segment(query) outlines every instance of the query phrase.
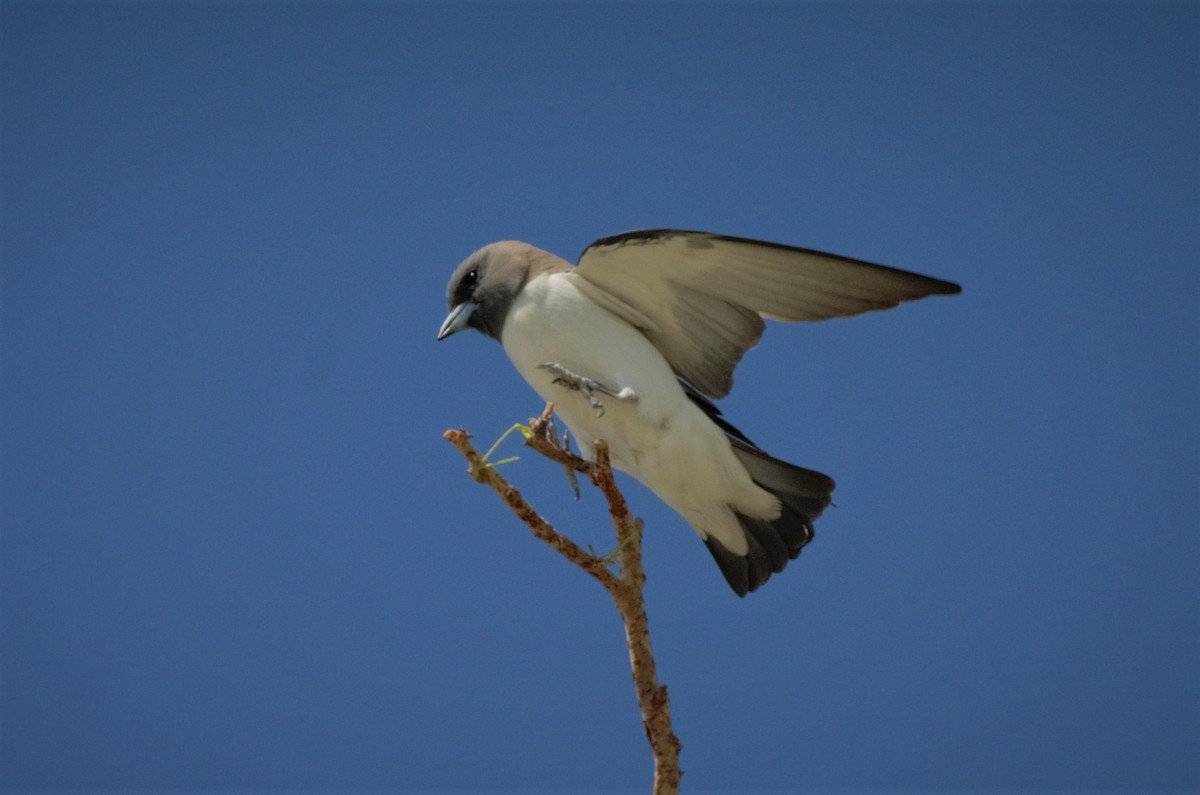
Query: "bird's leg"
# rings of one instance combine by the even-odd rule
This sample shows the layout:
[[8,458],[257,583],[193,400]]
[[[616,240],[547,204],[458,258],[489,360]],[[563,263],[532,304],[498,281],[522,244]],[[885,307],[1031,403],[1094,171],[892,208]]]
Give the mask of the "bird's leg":
[[597,411],[597,416],[603,416],[605,411],[604,407],[600,400],[595,397],[595,392],[621,400],[636,402],[638,397],[635,391],[629,387],[625,387],[618,391],[592,379],[575,373],[556,363],[544,363],[539,365],[537,369],[543,369],[555,374],[554,383],[580,392],[588,399],[589,405]]

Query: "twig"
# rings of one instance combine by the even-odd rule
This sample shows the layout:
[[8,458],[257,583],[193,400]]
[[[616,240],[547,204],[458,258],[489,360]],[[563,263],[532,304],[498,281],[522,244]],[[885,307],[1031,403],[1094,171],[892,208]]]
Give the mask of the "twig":
[[670,709],[666,686],[658,682],[643,595],[645,576],[641,558],[642,521],[632,515],[615,482],[606,442],[595,441],[595,462],[586,461],[552,442],[547,434],[553,405],[548,403],[541,416],[531,420],[526,445],[552,460],[586,476],[599,488],[606,498],[618,543],[619,574],[613,575],[603,559],[585,550],[558,532],[530,506],[517,489],[510,484],[476,451],[466,430],[447,430],[443,436],[467,458],[472,477],[495,490],[518,517],[528,525],[533,534],[597,580],[613,598],[624,626],[633,679],[646,733],[655,761],[654,795],[677,795],[682,774],[678,761],[681,745],[671,728]]

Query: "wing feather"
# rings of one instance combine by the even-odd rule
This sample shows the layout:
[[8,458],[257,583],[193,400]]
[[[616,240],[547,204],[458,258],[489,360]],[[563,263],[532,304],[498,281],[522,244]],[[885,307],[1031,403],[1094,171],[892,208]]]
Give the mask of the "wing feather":
[[959,293],[959,285],[914,273],[816,251],[741,238],[678,230],[647,230],[600,239],[585,250],[572,274],[577,285],[595,301],[642,330],[663,354],[674,370],[704,394],[718,399],[732,389],[732,372],[746,351],[756,343],[765,329],[763,318],[792,322],[811,321],[894,307],[900,302],[937,294]]

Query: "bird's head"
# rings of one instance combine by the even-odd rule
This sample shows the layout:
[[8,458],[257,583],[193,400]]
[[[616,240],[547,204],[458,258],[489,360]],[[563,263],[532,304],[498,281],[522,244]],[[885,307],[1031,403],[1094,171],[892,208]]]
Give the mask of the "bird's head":
[[474,328],[498,340],[506,318],[518,294],[533,273],[547,269],[545,260],[549,258],[566,267],[558,258],[527,244],[514,241],[502,241],[485,246],[471,255],[456,268],[450,280],[447,290],[448,313],[438,332],[437,339],[441,340],[467,327]]

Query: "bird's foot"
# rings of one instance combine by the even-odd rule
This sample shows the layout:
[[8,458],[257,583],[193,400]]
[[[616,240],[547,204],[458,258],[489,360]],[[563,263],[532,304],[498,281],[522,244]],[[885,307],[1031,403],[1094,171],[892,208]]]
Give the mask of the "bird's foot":
[[636,402],[638,397],[635,391],[628,386],[616,391],[604,384],[587,377],[575,373],[556,363],[544,363],[539,365],[537,369],[544,369],[556,375],[552,383],[580,392],[586,397],[591,407],[597,411],[597,416],[602,417],[605,412],[604,404],[596,397],[597,393],[625,401]]

